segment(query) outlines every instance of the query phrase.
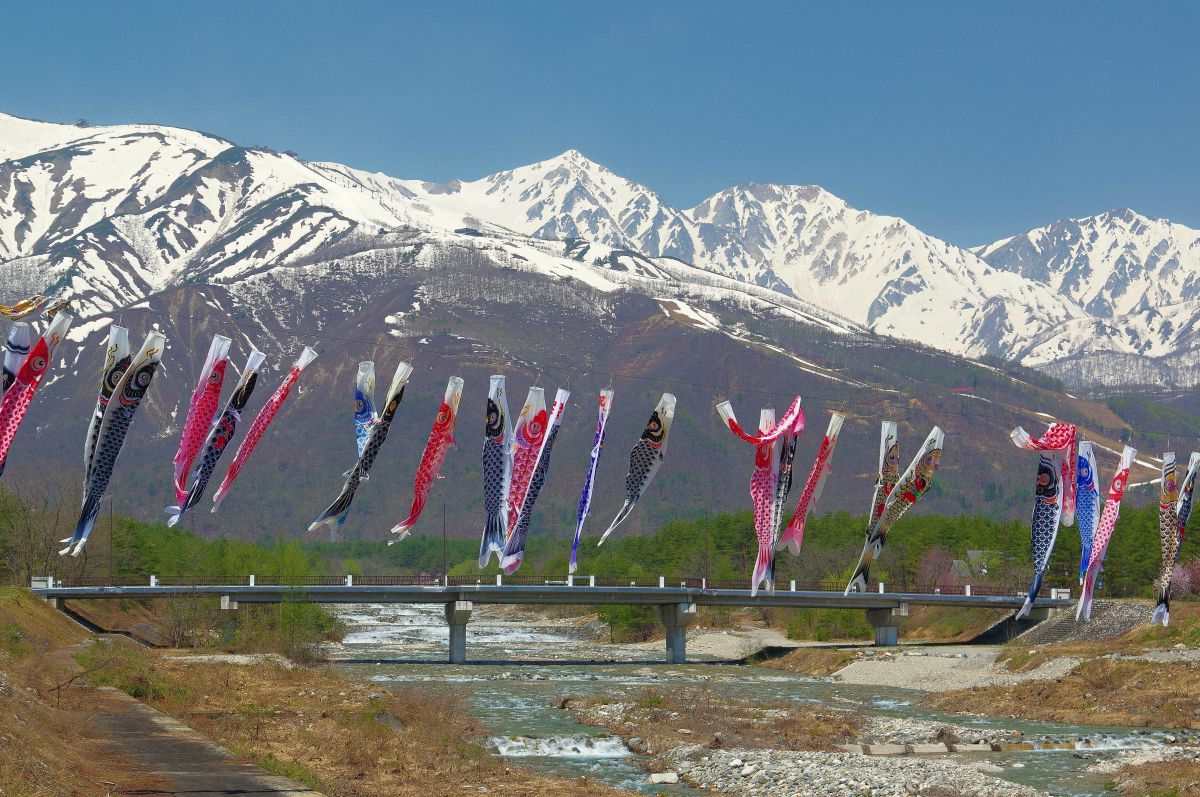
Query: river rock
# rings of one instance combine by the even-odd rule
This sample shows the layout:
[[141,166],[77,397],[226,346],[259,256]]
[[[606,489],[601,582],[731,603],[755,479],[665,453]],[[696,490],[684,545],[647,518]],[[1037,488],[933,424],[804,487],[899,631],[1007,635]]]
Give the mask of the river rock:
[[653,784],[675,784],[679,782],[679,774],[676,772],[663,772],[661,773],[654,773],[649,776],[649,782]]

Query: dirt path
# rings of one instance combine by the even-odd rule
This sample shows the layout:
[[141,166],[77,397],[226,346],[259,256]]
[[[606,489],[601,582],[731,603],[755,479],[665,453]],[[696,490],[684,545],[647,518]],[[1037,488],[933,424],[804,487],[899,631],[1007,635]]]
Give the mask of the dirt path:
[[[109,746],[117,752],[143,766],[147,772],[161,776],[170,786],[149,791],[137,789],[135,794],[186,795],[190,797],[268,797],[324,797],[319,793],[251,764],[239,762],[232,754],[202,737],[192,729],[115,689],[101,688],[96,690],[95,712],[92,721],[99,731],[110,741]],[[117,793],[125,793],[118,784]]]

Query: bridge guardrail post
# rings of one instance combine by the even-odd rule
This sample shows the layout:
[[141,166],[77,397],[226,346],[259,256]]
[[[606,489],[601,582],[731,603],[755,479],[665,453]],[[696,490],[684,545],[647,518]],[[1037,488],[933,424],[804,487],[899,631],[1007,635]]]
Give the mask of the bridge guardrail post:
[[255,586],[255,576],[256,575],[253,574],[249,575],[249,577],[248,582],[251,587]]
[[964,585],[964,595],[968,597],[972,595],[972,588],[970,584]]
[[885,589],[885,583],[881,581],[878,584],[878,594],[884,594],[886,590]]
[[594,587],[596,586],[595,581],[595,576],[590,574],[589,579],[589,587]]
[[665,577],[661,575],[658,578],[658,589],[665,589]]
[[495,577],[495,586],[502,586],[502,574],[497,573]]
[[794,592],[796,592],[796,580],[792,579],[794,580],[790,580],[789,587],[789,591]]
[[159,586],[158,581],[156,575],[150,575],[149,580],[149,587],[155,587]]
[[567,577],[567,587],[574,587],[574,575],[569,574]]
[[345,586],[349,587],[353,587],[353,575],[348,573],[345,577]]

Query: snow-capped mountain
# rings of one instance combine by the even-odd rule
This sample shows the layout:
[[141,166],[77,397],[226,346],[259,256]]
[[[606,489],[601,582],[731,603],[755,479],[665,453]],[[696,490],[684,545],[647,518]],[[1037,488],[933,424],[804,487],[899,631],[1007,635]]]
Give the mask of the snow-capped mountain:
[[1059,326],[1050,326],[1015,355],[1076,385],[1148,384],[1169,387],[1189,387],[1200,382],[1196,365],[1200,357],[1200,235],[1198,231],[1164,219],[1152,219],[1126,208],[1084,218],[1066,219],[972,250],[998,269],[1028,277],[1050,287],[1085,310],[1086,315]]
[[971,253],[925,234],[902,219],[860,211],[818,186],[747,185],[726,189],[687,211],[671,207],[651,190],[620,177],[573,150],[552,159],[469,182],[435,184],[408,182],[404,185],[429,203],[542,238],[580,237],[657,256],[675,258],[739,280],[773,288],[815,304],[881,334],[915,340],[969,356],[1010,354],[1045,325],[1056,325],[1084,315],[1076,305],[1038,282],[998,271]]
[[[201,283],[230,285],[266,270],[288,268],[363,251],[434,246],[423,257],[455,247],[498,252],[523,268],[641,291],[666,268],[675,292],[717,291],[719,300],[764,302],[811,320],[911,340],[969,357],[992,355],[1045,369],[1080,384],[1096,384],[1095,369],[1077,379],[1078,363],[1117,354],[1148,359],[1136,373],[1163,372],[1152,360],[1192,350],[1200,330],[1200,232],[1126,211],[1061,222],[970,251],[929,236],[904,220],[857,209],[818,186],[751,184],[723,190],[690,209],[674,208],[654,192],[571,150],[557,157],[474,180],[438,184],[400,178],[234,144],[217,136],[149,124],[83,128],[0,116],[0,275],[11,292],[67,288],[86,314],[116,312],[174,284]],[[578,257],[580,243],[639,256],[639,269],[622,270],[620,256],[601,265]],[[1122,365],[1099,380],[1111,386],[1132,370]]]

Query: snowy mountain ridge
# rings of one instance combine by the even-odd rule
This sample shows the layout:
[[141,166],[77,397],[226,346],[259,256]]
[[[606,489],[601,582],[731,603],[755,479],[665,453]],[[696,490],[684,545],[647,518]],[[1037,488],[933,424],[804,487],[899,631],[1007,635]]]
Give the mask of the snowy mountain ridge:
[[[334,283],[340,259],[378,250],[466,251],[500,253],[512,267],[616,289],[647,291],[668,301],[698,299],[746,303],[849,332],[869,331],[910,340],[969,357],[995,355],[1042,368],[1072,381],[1089,382],[1109,355],[1142,359],[1138,374],[1168,385],[1174,377],[1160,360],[1196,349],[1200,326],[1200,232],[1126,211],[1062,221],[970,251],[939,240],[903,220],[856,209],[818,186],[750,184],[723,190],[690,209],[674,208],[656,193],[571,150],[554,158],[474,180],[439,184],[393,177],[262,149],[245,148],[205,133],[151,125],[81,127],[32,121],[0,114],[0,274],[8,292],[68,288],[86,316],[117,312],[172,284],[199,283],[233,286],[273,269],[315,268]],[[1120,368],[1100,379],[1108,385],[1130,369]],[[656,279],[670,290],[653,291]]]

